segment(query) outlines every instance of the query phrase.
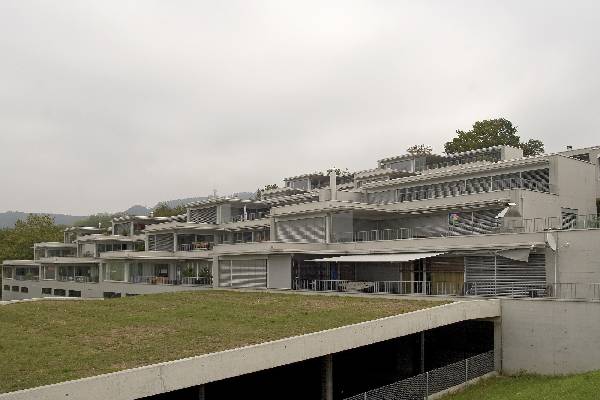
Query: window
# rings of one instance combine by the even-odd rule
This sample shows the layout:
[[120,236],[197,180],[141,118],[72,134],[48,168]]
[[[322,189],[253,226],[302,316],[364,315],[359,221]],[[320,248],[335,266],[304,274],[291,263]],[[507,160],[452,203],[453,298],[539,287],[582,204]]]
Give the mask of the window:
[[140,294],[130,293],[126,293],[126,297],[130,297],[137,296]]
[[55,280],[56,278],[56,266],[52,265],[48,265],[43,267],[44,277],[44,279],[51,280]]
[[119,262],[111,262],[106,264],[105,265],[105,279],[115,281],[125,281],[125,263]]
[[12,286],[11,290],[14,292],[19,292],[19,286]]
[[6,291],[9,291],[10,289],[10,285],[4,285],[3,289]]
[[3,278],[6,279],[12,279],[12,267],[3,267]]
[[159,277],[163,277],[168,278],[169,276],[169,265],[167,264],[158,264],[156,265],[155,266],[155,276]]
[[42,288],[42,294],[51,295],[52,293],[52,289],[50,288]]
[[121,293],[115,292],[103,292],[103,297],[106,299],[116,298],[120,298],[121,297]]
[[21,293],[28,293],[28,287],[21,287]]
[[81,297],[81,291],[73,290],[69,290],[68,294],[69,292],[69,297]]
[[62,297],[66,296],[66,291],[63,289],[54,289],[54,295],[57,296],[64,296]]

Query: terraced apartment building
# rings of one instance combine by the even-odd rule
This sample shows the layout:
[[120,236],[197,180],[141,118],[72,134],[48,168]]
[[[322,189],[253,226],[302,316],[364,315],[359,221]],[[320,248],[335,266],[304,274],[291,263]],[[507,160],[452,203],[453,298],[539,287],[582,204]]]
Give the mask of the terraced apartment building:
[[209,287],[352,291],[431,295],[541,296],[568,297],[574,295],[600,298],[600,235],[597,204],[600,197],[600,146],[524,158],[522,151],[506,145],[450,155],[403,155],[379,160],[374,169],[349,173],[341,171],[316,172],[285,178],[283,187],[261,191],[260,198],[249,200],[224,197],[188,204],[186,214],[170,218],[126,217],[115,219],[109,232],[94,228],[68,228],[63,243],[36,243],[33,260],[8,260],[3,263],[3,300],[53,296],[92,297],[115,297],[169,291],[205,289]]

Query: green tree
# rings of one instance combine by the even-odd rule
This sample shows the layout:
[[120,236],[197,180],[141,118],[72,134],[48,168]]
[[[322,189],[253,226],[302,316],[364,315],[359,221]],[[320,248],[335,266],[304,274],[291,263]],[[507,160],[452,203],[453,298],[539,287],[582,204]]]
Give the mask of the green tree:
[[4,260],[13,259],[33,259],[33,247],[34,243],[56,241],[62,241],[64,226],[59,226],[54,224],[54,219],[47,215],[40,215],[30,214],[25,221],[19,219],[15,224],[14,228],[4,229],[0,230],[0,265]]
[[410,147],[406,150],[408,154],[414,156],[431,155],[433,150],[431,146],[428,146],[424,144],[420,144],[418,145],[414,145]]
[[450,141],[445,143],[444,148],[446,153],[450,154],[489,147],[500,145],[506,145],[521,148],[525,156],[530,156],[544,153],[544,146],[542,141],[535,139],[531,139],[522,143],[520,136],[517,134],[518,130],[516,126],[513,126],[512,122],[504,118],[497,118],[488,120],[478,121],[474,123],[471,130],[467,131],[457,130],[456,132],[457,136]]
[[154,207],[153,212],[153,217],[166,217],[178,215],[186,213],[186,209],[184,205],[180,205],[175,207],[171,207],[165,202],[160,202]]
[[55,241],[62,241],[64,227],[55,225],[53,218],[47,215],[38,215],[30,214],[25,221],[19,219],[15,224],[14,228],[3,230],[0,242],[0,262],[9,259],[33,259],[33,244],[38,242]]
[[83,227],[83,226],[92,227],[99,227],[101,223],[101,228],[109,228],[112,224],[112,219],[117,216],[119,216],[119,214],[98,213],[90,216],[84,219],[78,221],[73,225]]

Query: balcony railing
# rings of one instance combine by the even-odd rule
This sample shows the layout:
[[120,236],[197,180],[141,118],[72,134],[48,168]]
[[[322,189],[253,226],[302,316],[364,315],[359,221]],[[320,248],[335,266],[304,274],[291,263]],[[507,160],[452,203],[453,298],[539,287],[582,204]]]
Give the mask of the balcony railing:
[[96,277],[82,276],[62,275],[58,275],[57,280],[60,281],[66,282],[87,283],[98,283],[100,278]]
[[244,215],[239,215],[231,217],[230,223],[231,222],[235,222],[250,221],[265,218],[269,216],[269,212],[251,212],[247,214],[245,218]]
[[194,242],[196,243],[191,243],[179,244],[178,249],[179,247],[179,251],[202,251],[209,250],[213,247],[213,243],[209,242]]
[[23,281],[39,281],[39,276],[37,275],[15,275],[14,278],[14,280]]
[[212,284],[212,281],[210,277],[184,277],[180,279],[172,279],[168,277],[150,276],[130,276],[128,282],[131,283],[141,284],[158,285],[187,285],[204,286],[208,286]]
[[[543,282],[519,282],[496,284],[492,282],[442,282],[420,281],[363,281],[341,280],[323,280],[295,279],[293,287],[296,290],[351,292],[356,292],[380,294],[423,295],[446,296],[466,296],[509,297],[519,298],[526,297],[553,297],[551,285],[547,285]],[[598,287],[588,291],[591,295],[600,297],[600,283]],[[563,288],[562,291],[572,290]]]
[[504,233],[531,233],[551,230],[596,229],[600,228],[600,219],[595,215],[581,215],[569,220],[558,217],[551,217],[501,221],[503,220],[499,219],[497,224],[469,224],[437,226],[404,227],[381,229],[341,232],[332,233],[332,242],[338,243],[413,239],[418,238],[461,236]]

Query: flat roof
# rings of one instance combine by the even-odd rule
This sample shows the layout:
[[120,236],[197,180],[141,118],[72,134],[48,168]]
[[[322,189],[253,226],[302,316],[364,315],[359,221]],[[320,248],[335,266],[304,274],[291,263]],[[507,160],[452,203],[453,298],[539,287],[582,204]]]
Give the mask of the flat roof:
[[444,304],[449,302],[397,299],[272,293],[261,291],[226,291],[210,290],[146,295],[99,301],[75,301],[71,302],[51,301],[18,303],[0,307],[0,319],[3,323],[0,346],[3,350],[3,366],[0,370],[0,392],[7,392],[163,362],[181,359],[243,347],[407,313]]

